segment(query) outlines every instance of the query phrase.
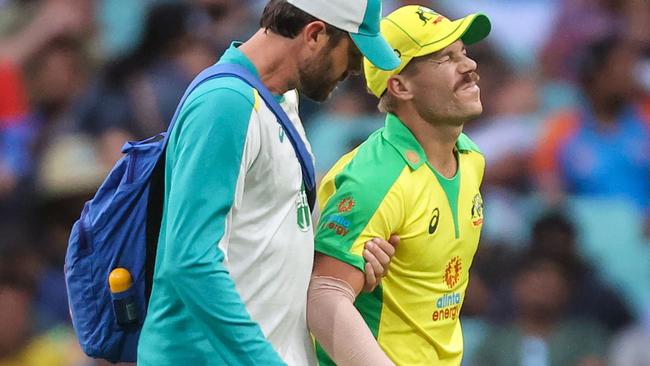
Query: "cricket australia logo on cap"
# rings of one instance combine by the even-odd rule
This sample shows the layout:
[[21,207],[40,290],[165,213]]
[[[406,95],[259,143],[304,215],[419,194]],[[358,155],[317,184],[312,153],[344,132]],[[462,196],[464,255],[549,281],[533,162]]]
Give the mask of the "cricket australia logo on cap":
[[431,20],[434,15],[438,15],[435,12],[430,9],[423,7],[420,6],[416,12],[416,13],[421,21],[423,21],[424,25],[430,20]]
[[305,232],[309,231],[311,228],[311,214],[306,193],[305,189],[303,184],[296,200],[297,218],[297,224],[300,231]]
[[420,6],[416,12],[419,18],[423,23],[422,25],[425,26],[430,20],[434,25],[447,18],[445,18],[445,17],[428,8]]

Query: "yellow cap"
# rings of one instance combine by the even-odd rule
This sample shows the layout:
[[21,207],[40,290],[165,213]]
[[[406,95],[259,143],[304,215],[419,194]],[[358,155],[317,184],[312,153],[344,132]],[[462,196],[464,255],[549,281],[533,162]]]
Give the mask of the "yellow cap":
[[109,275],[109,286],[112,293],[118,293],[123,292],[127,290],[131,287],[132,283],[132,277],[128,270],[124,268],[118,267],[111,271]]
[[370,90],[375,96],[380,97],[387,88],[387,81],[391,76],[399,74],[413,58],[430,54],[439,51],[460,39],[467,45],[475,43],[485,38],[491,30],[491,24],[488,17],[479,13],[471,14],[463,18],[452,21],[428,8],[416,5],[410,5],[399,8],[381,20],[381,33],[391,46],[400,59],[400,66],[394,70],[386,71],[379,69],[364,58],[364,69],[367,85]]

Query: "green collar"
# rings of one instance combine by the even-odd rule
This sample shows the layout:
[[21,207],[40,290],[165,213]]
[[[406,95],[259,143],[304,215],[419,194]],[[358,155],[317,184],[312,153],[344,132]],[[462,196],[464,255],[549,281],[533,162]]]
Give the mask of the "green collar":
[[[247,56],[237,48],[244,43],[240,42],[234,41],[221,57],[218,63],[231,63],[241,65],[249,71],[258,78],[261,78],[255,66]],[[278,103],[282,103],[284,100],[284,95],[279,95],[273,94],[273,95]]]
[[[407,126],[394,114],[388,113],[386,119],[383,135],[386,140],[397,149],[402,157],[412,170],[416,170],[423,164],[427,162],[427,157],[422,147]],[[456,148],[459,153],[466,153],[473,150],[478,151],[476,145],[465,135],[461,134],[456,143]]]

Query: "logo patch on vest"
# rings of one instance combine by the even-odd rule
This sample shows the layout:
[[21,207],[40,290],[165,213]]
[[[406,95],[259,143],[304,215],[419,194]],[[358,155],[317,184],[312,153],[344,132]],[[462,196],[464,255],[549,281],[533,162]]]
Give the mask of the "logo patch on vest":
[[297,216],[297,223],[299,230],[303,232],[307,232],[311,227],[311,215],[309,207],[308,202],[307,196],[303,184],[296,200]]

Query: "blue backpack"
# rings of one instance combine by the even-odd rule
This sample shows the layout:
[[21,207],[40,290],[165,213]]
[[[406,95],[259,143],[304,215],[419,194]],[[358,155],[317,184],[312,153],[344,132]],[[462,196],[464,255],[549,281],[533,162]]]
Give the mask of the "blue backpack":
[[[187,89],[178,106],[167,132],[142,141],[126,143],[121,151],[126,155],[117,162],[92,199],[85,203],[81,215],[72,228],[64,268],[71,319],[83,352],[92,357],[105,359],[112,362],[135,362],[139,337],[146,313],[152,282],[163,205],[165,152],[170,132],[188,95],[199,85],[208,80],[221,77],[237,77],[256,89],[269,108],[273,111],[291,141],[301,165],[304,184],[313,208],[315,180],[313,162],[300,136],[286,114],[258,78],[239,65],[231,64],[217,64],[206,69],[195,78]],[[122,286],[117,286],[111,291],[115,279],[122,281]]]

